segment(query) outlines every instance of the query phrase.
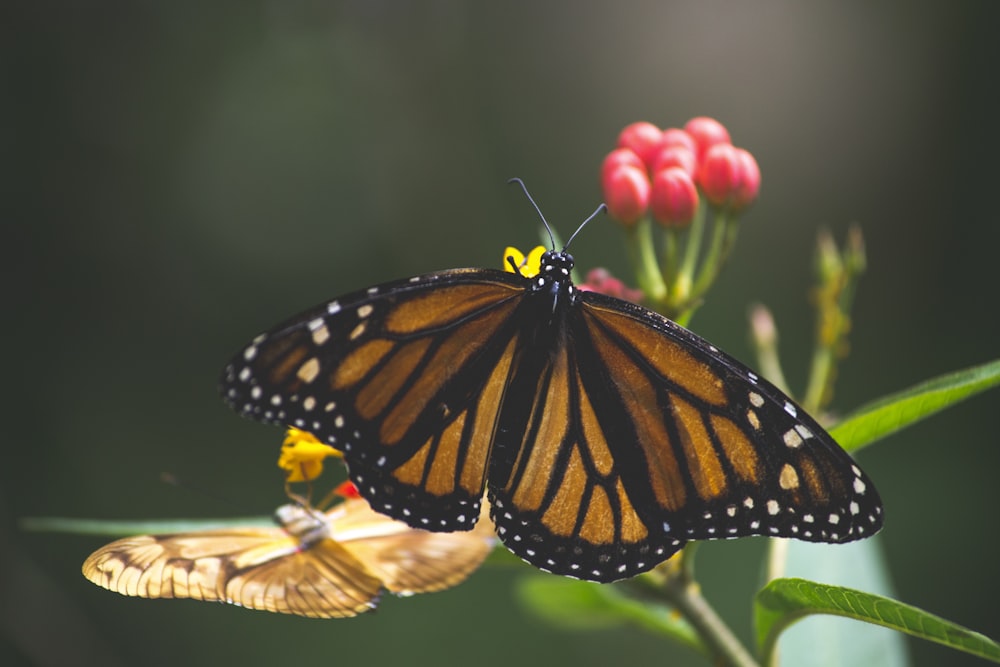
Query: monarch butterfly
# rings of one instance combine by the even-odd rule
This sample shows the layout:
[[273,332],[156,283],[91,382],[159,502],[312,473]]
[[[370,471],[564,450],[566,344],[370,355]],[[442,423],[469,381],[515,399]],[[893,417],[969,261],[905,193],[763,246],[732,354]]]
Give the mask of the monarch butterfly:
[[389,282],[328,301],[251,340],[226,367],[219,390],[235,410],[256,420],[304,428],[343,452],[352,480],[376,510],[417,527],[441,531],[467,530],[476,524],[485,487],[497,535],[512,552],[543,570],[602,583],[632,577],[667,559],[690,540],[764,535],[827,542],[849,542],[877,532],[882,524],[882,504],[872,482],[817,422],[774,386],[708,342],[666,318],[632,303],[573,287],[574,257],[552,244],[537,275],[527,275],[509,258],[514,273],[487,269],[455,269]]
[[415,529],[373,511],[363,498],[348,499],[325,513],[299,503],[280,506],[274,515],[280,526],[224,529],[165,535],[128,537],[106,545],[89,556],[83,566],[83,574],[95,584],[124,595],[151,598],[182,598],[227,602],[253,609],[323,618],[355,616],[375,607],[382,588],[400,596],[440,590],[459,584],[483,562],[496,540],[487,520],[472,532],[436,533]]

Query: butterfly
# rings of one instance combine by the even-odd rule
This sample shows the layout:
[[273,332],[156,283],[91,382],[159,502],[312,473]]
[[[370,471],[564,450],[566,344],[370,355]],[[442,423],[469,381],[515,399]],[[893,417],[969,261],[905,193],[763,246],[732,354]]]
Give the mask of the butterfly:
[[225,602],[253,609],[319,618],[350,617],[374,608],[383,589],[402,596],[445,589],[460,583],[484,561],[496,540],[490,524],[485,520],[471,532],[439,533],[418,530],[373,511],[365,500],[351,497],[325,513],[303,504],[284,504],[274,513],[278,526],[222,529],[162,535],[144,535],[117,540],[92,553],[82,566],[84,576],[97,585],[124,595],[149,598],[181,598]]
[[376,510],[419,528],[437,531],[469,530],[476,522],[485,488],[498,537],[515,555],[546,571],[605,583],[649,570],[693,540],[760,535],[839,543],[866,537],[882,528],[882,502],[870,479],[818,423],[776,387],[715,346],[663,316],[635,304],[573,286],[574,257],[552,243],[536,275],[509,258],[512,272],[487,269],[447,270],[382,284],[327,301],[252,339],[226,366],[219,386],[225,400],[237,411],[258,421],[304,428],[342,452],[354,484]]

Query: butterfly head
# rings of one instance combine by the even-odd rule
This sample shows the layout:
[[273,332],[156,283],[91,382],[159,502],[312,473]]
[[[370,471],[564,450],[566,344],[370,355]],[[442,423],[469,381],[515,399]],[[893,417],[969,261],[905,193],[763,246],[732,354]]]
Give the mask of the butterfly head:
[[532,278],[533,291],[556,294],[564,291],[571,295],[574,290],[571,277],[571,273],[574,267],[574,257],[564,250],[548,250],[541,257],[539,273]]

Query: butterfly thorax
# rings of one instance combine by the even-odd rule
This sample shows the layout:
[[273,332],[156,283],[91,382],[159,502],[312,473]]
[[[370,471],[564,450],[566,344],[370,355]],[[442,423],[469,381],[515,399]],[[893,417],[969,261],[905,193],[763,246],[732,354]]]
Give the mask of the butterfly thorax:
[[329,537],[329,526],[323,514],[301,505],[293,504],[287,504],[279,507],[275,512],[275,521],[290,535],[298,539],[302,548],[306,548],[320,541]]
[[565,251],[559,251],[551,250],[544,253],[541,258],[539,273],[532,278],[532,292],[547,295],[551,300],[551,311],[554,316],[558,308],[573,305],[577,298],[577,291],[572,282],[571,273],[574,266],[574,257]]

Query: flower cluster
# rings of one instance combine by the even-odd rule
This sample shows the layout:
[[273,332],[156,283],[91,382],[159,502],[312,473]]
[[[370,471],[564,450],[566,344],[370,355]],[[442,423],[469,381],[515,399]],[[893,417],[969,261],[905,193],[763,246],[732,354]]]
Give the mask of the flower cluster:
[[758,195],[761,176],[756,160],[747,150],[732,145],[728,130],[716,120],[706,117],[695,117],[682,128],[670,128],[663,130],[649,122],[636,122],[625,127],[619,135],[616,148],[605,157],[601,170],[601,181],[609,215],[627,225],[632,225],[649,212],[661,225],[683,227],[691,224],[699,208],[700,194],[713,207],[738,212],[750,205]]
[[[625,127],[619,134],[616,148],[606,156],[601,166],[601,183],[609,215],[626,229],[639,284],[650,306],[683,324],[688,320],[721,269],[735,241],[738,217],[758,197],[761,175],[755,158],[744,149],[733,146],[728,130],[715,119],[696,116],[682,128],[661,129],[649,122],[636,122]],[[655,243],[651,220],[658,222],[663,243]]]
[[311,433],[289,426],[284,440],[278,462],[278,466],[286,472],[286,482],[308,482],[318,477],[322,472],[324,459],[331,456],[338,457],[343,456],[340,452],[332,447],[321,442]]

